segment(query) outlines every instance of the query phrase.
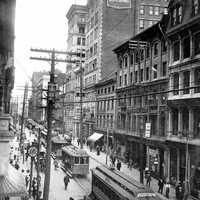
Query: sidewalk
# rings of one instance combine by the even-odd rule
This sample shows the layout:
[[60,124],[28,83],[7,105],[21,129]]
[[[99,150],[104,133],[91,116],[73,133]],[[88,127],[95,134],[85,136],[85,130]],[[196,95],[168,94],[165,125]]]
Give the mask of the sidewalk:
[[[85,145],[84,144],[83,149],[86,150],[90,157],[96,161],[97,162],[101,164],[106,165],[106,154],[102,152],[99,153],[101,154],[97,156],[97,155],[96,151],[94,151],[90,152],[89,148]],[[122,164],[121,171],[127,175],[137,180],[138,182],[140,179],[140,174],[139,170],[133,168],[131,169],[128,168],[126,164],[122,162]],[[159,193],[157,193],[158,189],[158,181],[156,179],[152,178],[151,181],[151,188],[161,199],[166,200],[168,199],[164,196],[165,194],[165,190],[163,190],[163,195],[162,195]],[[172,186],[170,189],[170,193],[169,198],[171,200],[176,199],[175,194],[175,190]],[[107,165],[110,166],[110,160],[108,155],[107,161]],[[72,141],[75,146],[78,146],[77,142],[76,141]]]

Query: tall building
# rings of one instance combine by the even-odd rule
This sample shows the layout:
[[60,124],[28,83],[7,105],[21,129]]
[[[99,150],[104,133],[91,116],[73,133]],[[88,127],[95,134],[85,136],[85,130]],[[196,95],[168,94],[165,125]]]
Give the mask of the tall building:
[[16,0],[10,0],[12,1],[5,0],[4,1],[0,1],[0,107],[1,111],[6,112],[4,113],[9,113],[11,94],[14,84],[14,39],[15,37],[14,32],[15,12]]
[[14,136],[13,132],[9,129],[9,125],[12,121],[10,117],[10,106],[11,94],[14,84],[14,39],[15,37],[14,32],[15,14],[16,0],[1,0],[0,3],[0,144],[1,142],[0,149],[0,183],[1,187],[0,192],[0,199],[10,198],[15,194],[15,196],[21,197],[26,195],[26,191],[24,177],[16,170],[9,164],[10,146],[9,142]]
[[[71,63],[67,64],[66,73],[65,92],[63,96],[64,100],[66,103],[64,114],[65,126],[65,131],[70,135],[72,135],[79,138],[80,122],[79,124],[80,118],[80,105],[77,103],[72,103],[80,101],[80,99],[77,94],[81,93],[80,92],[80,62],[78,63]],[[84,60],[85,54],[86,37],[85,39],[86,30],[87,8],[86,6],[78,5],[72,5],[69,10],[66,16],[68,20],[68,37],[67,44],[69,53],[70,52],[77,52],[81,51],[83,53],[83,57],[82,60]],[[80,59],[80,57],[74,56],[74,59]]]
[[[164,7],[167,7],[168,2],[165,0],[156,1],[158,0],[131,0],[127,1],[93,0],[88,0],[87,4],[88,8],[87,28],[86,35],[86,57],[84,71],[84,84],[86,96],[86,100],[91,101],[95,101],[95,89],[94,85],[103,79],[110,76],[116,71],[117,60],[112,50],[117,46],[133,36],[133,35],[155,23],[161,18],[163,12],[166,12]],[[93,102],[84,105],[85,109],[88,113],[87,116],[96,116],[95,109],[95,103]],[[88,127],[92,126],[94,119],[90,118],[92,119],[87,119],[88,123]],[[90,133],[89,128],[86,133]]]
[[185,181],[187,184],[186,190],[187,188],[191,194],[198,199],[200,198],[200,158],[199,154],[200,150],[200,114],[199,116],[200,109],[199,105],[200,95],[200,38],[200,5],[198,0],[191,1],[187,0],[175,0],[169,2],[169,21],[167,25],[167,32],[166,32],[169,42],[169,90],[170,92],[168,97],[169,113],[169,134],[167,140],[170,152],[169,161],[170,159],[170,176],[172,180]]

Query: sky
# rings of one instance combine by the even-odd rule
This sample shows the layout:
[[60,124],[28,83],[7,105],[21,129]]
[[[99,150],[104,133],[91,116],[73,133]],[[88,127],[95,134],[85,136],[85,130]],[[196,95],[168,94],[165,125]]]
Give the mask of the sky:
[[[50,63],[41,61],[30,60],[30,56],[36,55],[30,51],[30,48],[41,48],[45,49],[54,48],[60,50],[66,50],[67,46],[67,35],[68,31],[66,14],[72,4],[77,4],[86,5],[87,0],[17,0],[16,8],[15,31],[15,85],[11,96],[22,98],[23,96],[23,88],[26,82],[29,82],[29,86],[31,86],[31,82],[30,82],[33,71],[44,71],[42,70],[50,71]],[[57,64],[56,68],[64,72],[66,67],[62,64]],[[36,54],[39,56],[48,57],[48,54]]]

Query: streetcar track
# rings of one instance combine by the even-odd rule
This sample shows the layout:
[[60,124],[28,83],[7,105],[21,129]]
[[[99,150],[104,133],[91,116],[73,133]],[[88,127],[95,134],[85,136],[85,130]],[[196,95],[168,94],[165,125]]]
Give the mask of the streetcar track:
[[[90,194],[90,190],[89,192],[87,188],[82,185],[84,184],[81,184],[80,180],[78,178],[74,177],[73,179],[84,191],[88,196]],[[84,179],[88,181],[86,182],[90,184],[90,181],[89,183],[88,179]]]

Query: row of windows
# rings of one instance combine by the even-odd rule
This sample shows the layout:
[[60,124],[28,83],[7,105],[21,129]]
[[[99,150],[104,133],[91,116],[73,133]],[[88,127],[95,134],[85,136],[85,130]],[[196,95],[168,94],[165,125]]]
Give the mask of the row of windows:
[[112,111],[114,108],[114,100],[112,99],[113,100],[101,101],[97,102],[97,111]]
[[158,6],[141,5],[140,6],[140,14],[143,15],[147,12],[150,16],[151,15],[159,16],[161,12],[164,12],[164,14],[167,14],[167,8],[165,8],[161,10],[162,9]]
[[85,46],[85,38],[81,37],[77,37],[77,45],[80,45]]
[[[185,37],[182,41],[182,45],[181,42],[178,40],[173,43],[173,61],[178,61],[178,60],[187,58],[191,56],[191,41],[190,43],[191,39],[190,36]],[[194,42],[192,44],[194,47],[194,53],[195,55],[200,54],[200,32],[194,35]],[[181,51],[183,52],[182,57],[181,56]]]
[[96,69],[97,67],[97,59],[96,58],[90,62],[88,63],[90,64],[86,64],[85,67],[84,73],[86,74]]
[[177,4],[173,9],[171,15],[171,20],[172,18],[171,22],[171,26],[174,26],[180,24],[182,22],[183,10],[181,5]]
[[93,29],[87,37],[87,43],[88,47],[91,43],[94,43],[92,42],[98,38],[98,26],[96,26],[94,30]]
[[161,104],[165,104],[166,102],[167,97],[165,96],[168,94],[156,94],[141,96],[133,97],[135,96],[127,95],[126,94],[122,96],[120,94],[118,97],[118,105],[119,107],[124,106],[132,106],[137,108],[142,106],[153,105],[157,105],[159,100],[160,105]]
[[[184,71],[182,75],[183,76],[182,81],[182,83],[180,83],[180,74],[176,73],[173,76],[173,90],[174,88],[173,94],[176,95],[180,94],[180,92],[182,92],[184,94],[189,94],[190,92],[190,90],[194,90],[194,93],[199,93],[200,91],[200,87],[196,87],[191,89],[189,87],[193,86],[191,85],[198,86],[200,85],[200,68],[196,68],[198,69],[195,69],[194,73],[194,77],[190,78],[191,74],[190,71]],[[193,79],[194,81],[194,83],[190,83],[190,79]],[[178,90],[180,89],[179,86],[184,89],[181,91]]]
[[[127,74],[121,75],[119,77],[119,86],[127,86],[128,84],[128,77],[130,81],[130,84],[144,81],[148,81],[150,78],[150,71],[149,67],[144,68],[146,69],[135,70],[134,72],[130,72],[129,76],[129,78]],[[152,79],[156,79],[160,77],[165,77],[167,74],[167,62],[163,62],[160,71],[160,75],[158,72],[158,66],[157,64],[153,65],[152,70]]]
[[78,27],[79,33],[81,34],[85,34],[85,24],[79,24]]
[[89,77],[85,78],[85,86],[92,85],[90,84],[95,84],[97,80],[96,79],[96,74],[93,75]]
[[97,115],[97,120],[96,124],[97,122],[97,127],[98,127],[101,128],[99,127],[106,128],[108,127],[113,128],[114,126],[113,117],[112,113],[111,115],[107,114],[108,115]]
[[95,15],[91,17],[88,22],[88,30],[92,29],[94,26],[98,24],[98,11],[94,14]]
[[[145,50],[143,49],[140,50],[140,52],[138,51],[134,54],[129,55],[131,56],[125,55],[122,60],[122,58],[119,59],[119,66],[120,68],[124,67],[125,68],[129,66],[129,61],[131,66],[134,62],[134,60],[136,64],[137,63],[140,61],[143,61],[145,56],[148,59],[150,56],[150,50],[149,45]],[[167,44],[164,40],[164,42],[161,43],[163,44],[160,44],[157,42],[154,43],[152,49],[154,58],[155,57],[157,57],[159,53],[160,45],[162,46],[162,53],[166,53],[167,51]]]
[[92,45],[87,51],[86,49],[86,59],[90,59],[88,58],[95,56],[97,54],[98,48],[97,43],[94,43],[93,47]]
[[115,85],[104,88],[98,89],[97,92],[99,94],[109,94],[114,92],[115,90],[115,86],[113,86]]

